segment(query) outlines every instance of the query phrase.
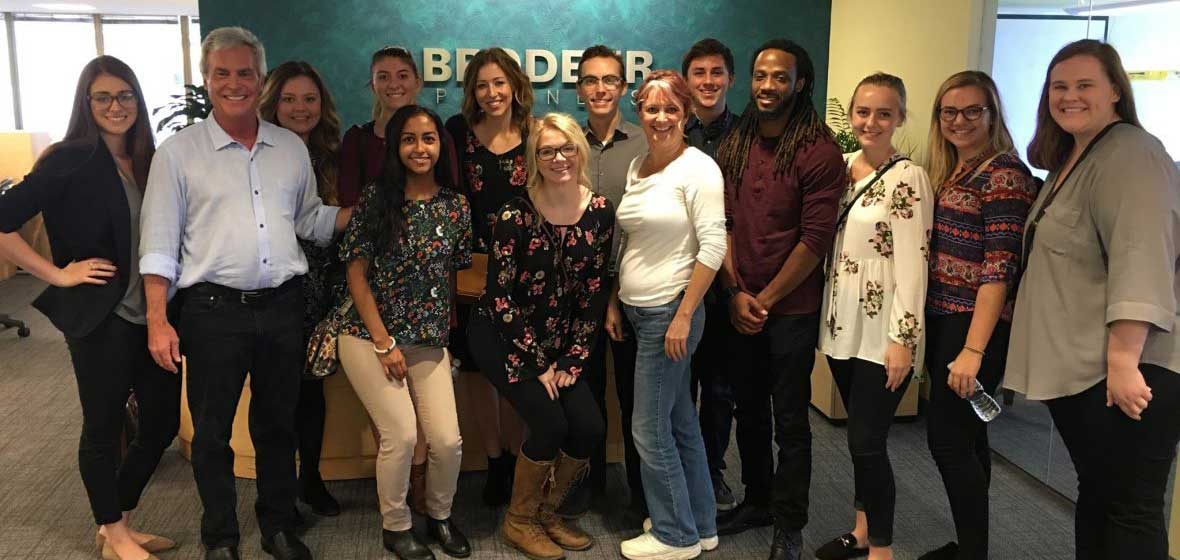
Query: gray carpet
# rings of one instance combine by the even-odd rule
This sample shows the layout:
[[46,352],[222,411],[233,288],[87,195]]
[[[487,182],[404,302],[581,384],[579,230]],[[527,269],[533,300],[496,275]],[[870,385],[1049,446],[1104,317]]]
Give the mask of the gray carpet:
[[[80,413],[71,366],[62,336],[29,304],[43,285],[26,275],[0,282],[0,309],[30,323],[33,337],[18,340],[14,330],[0,331],[0,520],[0,559],[96,559],[93,543],[94,526],[76,466]],[[993,469],[991,516],[992,559],[1072,559],[1072,505],[1018,468],[998,459]],[[909,560],[954,538],[954,531],[941,481],[925,445],[925,423],[920,420],[895,424],[889,441],[897,485],[894,557]],[[813,413],[814,461],[809,524],[804,533],[808,552],[851,527],[852,468],[845,444],[845,431]],[[344,559],[393,558],[380,547],[380,526],[373,480],[330,483],[330,488],[346,509],[340,517],[319,519],[305,511],[309,524],[304,538],[319,558]],[[134,520],[137,527],[176,538],[182,546],[161,559],[201,559],[198,531],[200,508],[189,465],[176,451],[167,452]],[[498,514],[478,503],[483,473],[463,474],[455,507],[455,519],[473,540],[475,559],[519,558],[496,537]],[[607,515],[591,513],[580,524],[597,539],[593,550],[568,555],[572,559],[617,559],[619,542],[635,535],[614,512]],[[758,559],[766,556],[772,531],[764,529],[722,539],[720,549],[702,556],[707,559]],[[243,558],[270,558],[261,552],[252,504],[256,492],[252,480],[238,483]],[[727,479],[740,495],[738,453],[731,445]],[[614,495],[624,495],[621,469],[614,465],[607,480]]]

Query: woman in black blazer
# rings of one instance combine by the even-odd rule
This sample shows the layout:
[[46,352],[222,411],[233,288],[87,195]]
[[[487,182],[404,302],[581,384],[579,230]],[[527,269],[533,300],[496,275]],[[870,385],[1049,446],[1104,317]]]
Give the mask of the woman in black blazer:
[[[51,146],[21,183],[0,195],[0,254],[51,285],[33,303],[65,336],[74,367],[83,414],[83,425],[79,448],[80,471],[99,530],[96,539],[105,560],[140,560],[156,558],[151,553],[175,547],[172,540],[131,530],[127,520],[162,455],[177,433],[179,418],[180,377],[157,367],[147,351],[144,292],[137,265],[140,207],[154,145],[144,96],[132,69],[114,57],[100,56],[83,67],[65,140]],[[38,212],[42,213],[52,249],[52,264],[39,255],[15,232]],[[121,460],[120,445],[125,405],[132,389],[140,408],[140,429]]]

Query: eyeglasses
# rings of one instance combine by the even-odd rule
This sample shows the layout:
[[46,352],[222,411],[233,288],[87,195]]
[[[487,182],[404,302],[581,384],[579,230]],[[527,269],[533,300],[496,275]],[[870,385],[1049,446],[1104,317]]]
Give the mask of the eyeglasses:
[[569,143],[558,148],[550,147],[544,147],[537,149],[536,154],[537,158],[541,161],[550,161],[554,159],[559,152],[566,160],[575,157],[578,153],[578,148],[575,144]]
[[977,105],[973,105],[961,109],[954,107],[939,107],[939,118],[944,122],[950,123],[956,120],[960,113],[968,121],[975,121],[980,119],[984,113],[991,109],[988,107]]
[[94,105],[100,107],[110,107],[112,100],[117,101],[120,106],[124,108],[133,108],[137,106],[138,100],[134,92],[128,90],[124,90],[113,94],[106,92],[96,92],[87,96],[88,100]]
[[600,83],[608,89],[617,89],[625,82],[621,76],[613,75],[607,75],[602,77],[592,76],[579,77],[578,84],[581,86],[591,88],[596,87]]

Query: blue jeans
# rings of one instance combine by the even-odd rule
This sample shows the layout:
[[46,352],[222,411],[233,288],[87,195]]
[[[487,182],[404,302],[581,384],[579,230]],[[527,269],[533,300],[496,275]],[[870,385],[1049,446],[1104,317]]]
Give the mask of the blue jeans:
[[665,334],[681,302],[682,296],[667,304],[653,307],[624,306],[624,311],[634,328],[638,347],[635,371],[634,406],[632,427],[635,443],[640,459],[644,492],[653,526],[651,532],[661,543],[679,547],[692,546],[702,538],[716,536],[716,507],[705,448],[696,409],[690,395],[691,357],[702,336],[706,316],[703,306],[698,306],[693,315],[687,343],[688,357],[678,362],[667,358],[664,348]]

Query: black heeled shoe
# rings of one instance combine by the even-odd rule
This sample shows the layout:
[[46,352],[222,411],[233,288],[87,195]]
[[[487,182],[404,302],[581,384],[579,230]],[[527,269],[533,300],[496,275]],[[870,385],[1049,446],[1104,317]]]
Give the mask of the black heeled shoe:
[[397,556],[400,560],[435,560],[435,557],[429,547],[419,541],[410,528],[403,531],[396,531],[382,530],[382,539],[384,548]]
[[447,555],[457,558],[465,558],[471,555],[471,546],[464,534],[453,524],[449,518],[444,520],[437,520],[427,517],[428,533]]

